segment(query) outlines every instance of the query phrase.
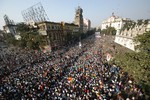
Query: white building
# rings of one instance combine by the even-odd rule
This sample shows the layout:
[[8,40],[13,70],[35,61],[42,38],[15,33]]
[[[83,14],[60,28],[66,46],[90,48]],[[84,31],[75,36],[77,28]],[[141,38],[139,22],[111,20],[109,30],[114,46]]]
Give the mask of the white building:
[[84,17],[83,22],[83,32],[85,33],[91,29],[91,21],[89,19],[85,19]]
[[128,31],[127,29],[123,31],[117,30],[117,32],[115,38],[115,42],[125,47],[134,51],[135,51],[135,45],[137,45],[133,42],[133,38],[137,36],[138,35],[145,33],[146,31],[150,31],[150,22],[149,20],[148,24],[144,25],[146,24],[138,25],[136,24],[134,28],[132,30],[131,27]]
[[124,24],[128,21],[130,21],[130,19],[128,18],[122,18],[114,15],[114,13],[112,13],[112,16],[111,16],[107,19],[102,22],[101,26],[101,30],[106,29],[108,27],[113,27],[117,30],[122,28]]

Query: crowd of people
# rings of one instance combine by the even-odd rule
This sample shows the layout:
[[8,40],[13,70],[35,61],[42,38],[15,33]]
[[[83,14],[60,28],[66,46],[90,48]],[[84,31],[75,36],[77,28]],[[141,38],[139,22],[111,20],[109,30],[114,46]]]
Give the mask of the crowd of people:
[[[106,62],[104,62],[103,52],[103,48],[101,44],[99,39],[97,40],[92,36],[82,41],[82,46],[83,47],[79,48],[78,44],[64,48],[64,49],[49,53],[35,52],[31,51],[19,50],[20,49],[13,51],[9,49],[8,54],[5,50],[1,56],[0,67],[1,71],[0,76],[1,74],[0,89],[0,98],[5,99],[18,100],[30,100],[28,99],[35,100],[76,100],[145,100],[144,94],[142,91],[141,86],[137,85],[132,78],[130,78],[127,72],[125,72],[120,68],[115,65],[110,65]],[[7,70],[7,73],[4,72]]]
[[29,64],[35,63],[35,62],[43,60],[43,59],[47,59],[48,56],[45,56],[49,54],[48,53],[46,54],[42,52],[37,52],[25,49],[26,50],[20,49],[22,48],[17,48],[13,47],[9,48],[5,47],[6,48],[1,48],[0,51],[1,52],[0,55],[0,66],[1,64],[0,69],[1,69],[0,72],[0,78],[1,78],[6,75],[10,74],[11,72],[16,71]]

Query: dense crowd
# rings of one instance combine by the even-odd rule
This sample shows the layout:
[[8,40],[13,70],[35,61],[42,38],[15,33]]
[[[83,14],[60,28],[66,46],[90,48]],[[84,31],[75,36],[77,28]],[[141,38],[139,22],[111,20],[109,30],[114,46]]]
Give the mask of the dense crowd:
[[109,65],[108,63],[104,63],[103,59],[103,49],[99,41],[94,39],[95,38],[91,37],[82,42],[82,48],[76,45],[69,47],[69,46],[61,50],[56,50],[58,51],[50,53],[32,52],[19,50],[11,51],[10,53],[4,52],[1,56],[1,64],[0,68],[3,70],[8,70],[8,73],[3,73],[6,71],[1,71],[0,94],[0,98],[6,99],[17,100],[24,100],[29,99],[36,100],[40,99],[51,100],[138,100],[144,100],[144,94],[142,91],[141,86],[137,85],[132,78],[129,77],[127,72],[125,72],[120,68],[115,65]]
[[30,49],[30,51],[26,49],[24,50],[19,48],[15,48],[13,47],[9,48],[5,47],[7,48],[1,48],[0,51],[1,52],[0,55],[0,66],[1,64],[0,69],[1,69],[0,72],[0,78],[1,78],[5,75],[7,75],[12,72],[16,70],[18,70],[25,66],[26,66],[33,63],[38,62],[44,59],[48,59],[48,56],[45,55],[49,55],[42,52],[31,51]]

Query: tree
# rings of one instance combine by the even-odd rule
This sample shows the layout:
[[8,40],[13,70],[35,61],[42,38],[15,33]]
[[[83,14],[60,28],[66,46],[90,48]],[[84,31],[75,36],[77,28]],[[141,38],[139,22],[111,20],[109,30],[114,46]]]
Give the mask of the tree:
[[144,25],[147,25],[149,20],[150,19],[146,19],[145,21],[144,19]]
[[17,32],[21,32],[21,33],[25,32],[29,32],[30,30],[29,26],[23,23],[19,23],[18,25],[17,23],[17,30],[16,28]]
[[137,20],[137,25],[142,25],[143,21],[144,20],[141,19]]
[[102,34],[111,35],[115,35],[116,33],[116,29],[113,27],[107,27],[107,28],[102,30],[101,32]]
[[134,39],[135,43],[139,44],[135,47],[138,49],[142,52],[146,52],[146,53],[150,54],[150,31],[148,32],[147,32],[141,35],[139,35]]
[[40,46],[42,46],[46,45],[46,41],[44,40],[46,40],[44,36],[40,35],[39,34],[36,28],[35,30],[32,26],[31,28],[30,26],[23,23],[19,23],[17,26],[17,32],[20,33],[21,38],[22,39],[18,41],[18,45],[23,48],[28,47],[26,48],[33,49],[40,49]]
[[96,31],[101,33],[101,29],[99,27]]
[[136,24],[136,22],[131,21],[127,21],[124,25],[121,30],[124,31],[125,30],[129,30],[130,28],[134,28]]
[[149,98],[150,94],[150,70],[149,72],[150,68],[150,31],[145,33],[144,33],[141,35],[137,35],[139,36],[135,37],[134,41],[139,45],[136,46],[136,50],[137,48],[139,52],[127,53],[124,55],[117,55],[114,60],[114,64],[115,62],[118,66],[122,66],[122,68],[126,71],[130,73],[134,79],[138,81],[138,83],[141,83],[146,94],[147,94],[147,98]]
[[6,33],[4,36],[7,44],[11,44],[16,45],[17,43],[16,39],[15,39],[14,35],[13,35],[10,33]]

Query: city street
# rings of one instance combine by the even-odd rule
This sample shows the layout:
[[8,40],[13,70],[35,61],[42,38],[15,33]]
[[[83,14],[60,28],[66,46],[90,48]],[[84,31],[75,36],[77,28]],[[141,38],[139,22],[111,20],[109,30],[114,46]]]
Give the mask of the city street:
[[[14,100],[19,99],[23,100],[30,99],[38,99],[61,100],[92,100],[96,99],[103,100],[108,100],[113,99],[111,100],[126,99],[143,99],[143,93],[141,89],[134,82],[134,80],[129,77],[127,73],[120,68],[115,65],[110,65],[104,62],[104,54],[106,51],[102,50],[106,45],[104,44],[107,38],[107,36],[99,38],[95,38],[95,34],[83,40],[81,42],[82,47],[80,48],[78,43],[70,47],[55,52],[44,54],[40,52],[36,54],[24,51],[25,54],[20,54],[16,52],[12,55],[6,53],[4,57],[6,57],[4,61],[1,61],[1,70],[7,66],[7,69],[9,73],[12,67],[18,70],[13,72],[1,78],[0,87],[0,98],[5,99],[10,99]],[[12,64],[11,68],[4,63],[11,64],[11,59],[14,59],[14,62],[17,62],[17,64]],[[20,66],[15,66],[18,64],[25,66],[21,69]],[[18,58],[22,56],[24,58]],[[21,55],[18,57],[17,55]]]
[[60,0],[5,0],[1,0],[0,7],[1,11],[0,12],[0,100],[150,100],[150,59],[150,10],[150,0],[109,0],[111,1],[103,0],[90,0],[85,2],[84,0],[77,0],[71,1],[71,0],[60,2]]

